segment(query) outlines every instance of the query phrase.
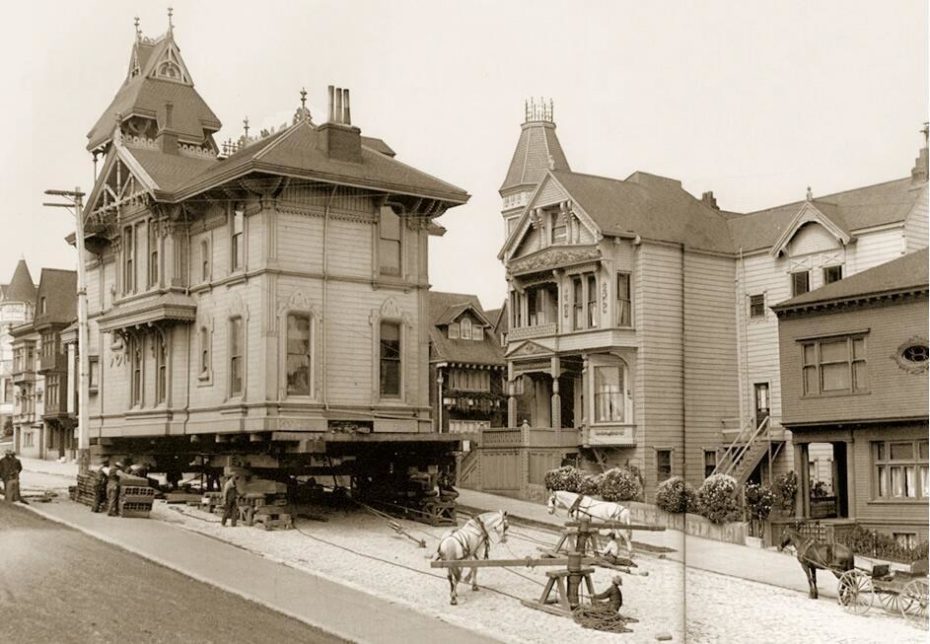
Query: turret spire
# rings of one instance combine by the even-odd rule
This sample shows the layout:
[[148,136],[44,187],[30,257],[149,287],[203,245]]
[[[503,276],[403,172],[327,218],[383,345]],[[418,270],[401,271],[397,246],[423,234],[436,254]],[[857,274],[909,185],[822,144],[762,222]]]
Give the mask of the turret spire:
[[142,33],[140,25],[141,23],[140,19],[137,15],[134,19],[134,25],[137,43],[142,40]]
[[168,18],[168,34],[173,36],[173,8],[169,6],[167,10]]

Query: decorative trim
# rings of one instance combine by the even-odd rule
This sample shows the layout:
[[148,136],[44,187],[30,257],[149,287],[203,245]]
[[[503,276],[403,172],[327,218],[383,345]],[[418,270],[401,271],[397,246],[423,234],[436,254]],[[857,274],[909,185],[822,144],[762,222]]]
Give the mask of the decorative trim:
[[927,372],[930,365],[930,361],[926,360],[919,362],[908,360],[904,355],[905,350],[911,347],[923,347],[925,356],[929,345],[927,338],[915,335],[910,338],[897,347],[896,353],[889,357],[897,363],[898,367],[909,374],[916,375]]

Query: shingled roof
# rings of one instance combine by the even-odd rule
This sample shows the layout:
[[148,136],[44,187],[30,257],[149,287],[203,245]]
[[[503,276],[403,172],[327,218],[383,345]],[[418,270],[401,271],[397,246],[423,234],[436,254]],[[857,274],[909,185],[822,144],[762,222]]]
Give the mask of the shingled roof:
[[490,324],[477,296],[469,294],[429,291],[430,337],[431,361],[441,361],[481,365],[496,365],[503,366],[505,362],[500,346],[490,326],[486,329],[483,341],[456,339],[449,339],[445,327],[469,309],[474,311],[483,323]]
[[219,130],[221,126],[219,119],[195,89],[192,80],[181,82],[160,79],[154,76],[155,67],[170,48],[178,49],[170,31],[156,40],[140,39],[134,44],[130,69],[138,62],[141,71],[134,75],[130,73],[108,106],[88,133],[87,150],[94,150],[111,141],[117,114],[123,120],[135,115],[157,119],[159,129],[166,127],[166,102],[173,105],[170,128],[181,140],[199,144],[203,142],[208,134]]
[[181,201],[232,179],[254,172],[296,177],[393,193],[438,199],[458,204],[466,202],[469,196],[464,190],[405,164],[380,151],[362,145],[360,162],[344,161],[330,156],[325,150],[322,132],[307,120],[301,120],[291,126],[269,136],[218,162],[210,162],[207,168],[177,189],[171,200]]
[[12,302],[23,302],[33,304],[35,301],[37,289],[32,279],[27,265],[25,259],[20,259],[17,264],[12,277],[10,283],[2,286],[2,297],[3,301]]
[[499,190],[502,193],[512,188],[523,186],[535,186],[542,180],[548,169],[571,170],[555,131],[555,124],[550,121],[528,121],[522,125],[521,133],[505,179]]
[[[36,302],[36,313],[33,326],[39,327],[45,324],[69,324],[76,318],[77,288],[77,272],[58,269],[42,268]],[[44,314],[38,304],[44,296],[46,303],[46,309]]]
[[717,211],[708,207],[684,190],[679,181],[642,172],[636,172],[625,180],[619,180],[573,172],[553,170],[551,174],[594,221],[604,235],[637,234],[642,238],[683,243],[692,248],[722,252],[732,252],[733,248],[726,219]]
[[[811,202],[839,227],[850,232],[860,229],[902,222],[920,198],[921,192],[910,177],[818,197]],[[746,252],[772,247],[790,225],[805,202],[798,201],[728,219],[734,246]]]
[[867,297],[919,290],[928,290],[928,248],[920,250],[829,284],[771,307],[776,312],[814,304],[852,300]]

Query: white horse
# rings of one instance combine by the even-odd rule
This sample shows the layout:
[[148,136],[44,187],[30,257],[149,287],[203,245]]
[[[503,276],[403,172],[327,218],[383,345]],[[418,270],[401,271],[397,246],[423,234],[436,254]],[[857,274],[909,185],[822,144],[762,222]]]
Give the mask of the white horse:
[[[631,524],[631,511],[624,506],[614,502],[599,501],[590,497],[558,489],[550,494],[547,504],[549,514],[554,514],[558,507],[566,509],[569,517],[577,520],[585,516],[591,519],[605,521],[617,521],[628,525]],[[632,530],[628,528],[616,532],[623,539],[628,555],[632,555]]]
[[[492,539],[501,542],[506,542],[506,534],[509,526],[506,512],[500,510],[476,515],[461,528],[447,532],[441,538],[437,550],[437,559],[448,561],[471,559],[488,558],[489,550]],[[461,579],[461,567],[448,567],[447,574],[450,585],[450,604],[457,605],[457,585]],[[476,568],[472,567],[465,579],[466,583],[471,582],[473,591],[477,591]]]

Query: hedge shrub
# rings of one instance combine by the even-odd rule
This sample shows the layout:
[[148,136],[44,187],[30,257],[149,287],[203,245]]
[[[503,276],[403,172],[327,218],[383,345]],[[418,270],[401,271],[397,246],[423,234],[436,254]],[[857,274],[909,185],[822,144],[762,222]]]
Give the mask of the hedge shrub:
[[643,490],[641,481],[635,472],[627,468],[613,468],[600,475],[599,490],[600,496],[606,501],[616,502],[623,501],[638,500],[642,498]]
[[798,481],[796,473],[793,470],[778,476],[774,482],[773,489],[776,499],[775,507],[786,512],[794,511],[795,499],[798,489]]
[[588,475],[583,478],[579,488],[580,493],[587,496],[593,496],[598,495],[600,491],[601,477],[600,475]]
[[930,550],[930,544],[925,540],[919,543],[915,547],[909,548],[900,544],[890,535],[861,527],[857,525],[851,532],[840,536],[837,541],[846,545],[851,548],[855,554],[906,563],[911,563],[919,559],[927,558]]
[[672,513],[683,513],[696,510],[697,505],[696,498],[696,493],[693,487],[679,476],[675,476],[664,481],[658,485],[655,497],[657,506],[664,511]]
[[698,509],[700,514],[714,523],[723,523],[739,519],[740,511],[739,502],[737,497],[738,485],[734,478],[725,474],[714,474],[707,478],[698,490]]
[[564,466],[557,469],[546,472],[544,482],[546,489],[552,491],[561,490],[578,493],[580,490],[585,477],[583,473],[575,467],[569,466]]

